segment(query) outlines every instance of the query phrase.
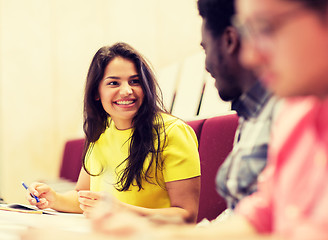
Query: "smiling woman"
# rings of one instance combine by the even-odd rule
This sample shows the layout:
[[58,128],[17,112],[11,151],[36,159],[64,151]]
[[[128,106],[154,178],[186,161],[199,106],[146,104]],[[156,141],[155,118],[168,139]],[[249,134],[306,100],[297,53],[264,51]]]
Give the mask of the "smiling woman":
[[105,69],[103,80],[99,84],[99,98],[105,111],[109,114],[115,123],[116,127],[121,130],[131,128],[132,126],[132,120],[142,104],[144,96],[140,80],[135,66],[132,61],[119,57],[117,57],[109,63]]
[[192,128],[180,120],[166,113],[162,103],[157,82],[151,68],[143,56],[126,43],[118,43],[113,45],[100,48],[95,55],[89,68],[85,89],[84,106],[84,130],[86,137],[86,143],[83,156],[83,164],[75,191],[62,195],[54,192],[49,186],[39,183],[30,184],[30,191],[40,198],[40,203],[36,203],[33,199],[28,196],[29,201],[41,208],[51,207],[56,210],[71,212],[82,212],[88,217],[101,196],[100,191],[109,192],[118,208],[128,209],[141,215],[156,215],[160,214],[178,217],[188,222],[195,222],[197,217],[200,187],[200,167],[197,138]]

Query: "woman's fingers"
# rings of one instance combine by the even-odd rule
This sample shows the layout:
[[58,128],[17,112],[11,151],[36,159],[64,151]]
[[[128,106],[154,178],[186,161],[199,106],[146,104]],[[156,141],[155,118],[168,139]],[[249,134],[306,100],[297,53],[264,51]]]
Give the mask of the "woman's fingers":
[[43,198],[39,200],[41,201],[35,205],[40,209],[44,209],[49,207],[49,203],[46,199]]
[[99,200],[101,198],[102,194],[98,192],[95,192],[82,190],[78,192],[79,197],[89,199],[95,200]]
[[89,218],[92,214],[92,212],[95,207],[101,198],[102,194],[98,192],[84,191],[80,191],[78,192],[80,207],[83,211],[83,214],[87,217]]
[[[31,205],[34,205],[41,209],[52,207],[52,206],[56,199],[56,194],[52,188],[46,184],[37,182],[32,182],[34,183],[31,183],[28,189],[27,195],[27,199]],[[30,194],[32,194],[39,198],[39,202],[35,201],[37,200]]]
[[95,192],[87,191],[80,191],[78,192],[79,200],[80,204],[85,206],[88,207],[94,207],[99,199],[101,198],[101,194]]
[[43,193],[39,191],[41,190],[37,190],[38,187],[44,185],[46,185],[41,183],[35,182],[31,184],[28,188],[28,190],[26,194],[26,198],[29,202],[29,203],[33,205],[37,205],[38,204],[34,197],[33,198],[32,194],[38,197]]

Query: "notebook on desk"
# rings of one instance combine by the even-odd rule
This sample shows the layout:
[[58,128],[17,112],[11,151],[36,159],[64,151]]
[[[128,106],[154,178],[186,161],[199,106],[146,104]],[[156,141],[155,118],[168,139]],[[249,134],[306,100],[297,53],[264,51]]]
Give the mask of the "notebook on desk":
[[0,204],[0,210],[8,211],[25,213],[36,214],[52,214],[53,216],[57,212],[51,209],[42,209],[44,210],[39,209],[35,206],[31,205],[27,205],[18,203],[13,203],[11,204]]
[[31,205],[22,204],[18,203],[13,203],[9,204],[0,204],[0,210],[7,211],[24,213],[37,214],[57,215],[62,215],[68,217],[68,216],[78,218],[85,218],[83,214],[81,213],[73,213],[59,212],[55,210],[48,208],[44,209],[40,209],[35,206]]
[[37,208],[37,207],[30,205],[21,204],[17,203],[14,203],[10,204],[1,204],[0,206],[0,210],[7,211],[17,212],[24,213],[37,214],[41,214],[46,213],[45,211]]

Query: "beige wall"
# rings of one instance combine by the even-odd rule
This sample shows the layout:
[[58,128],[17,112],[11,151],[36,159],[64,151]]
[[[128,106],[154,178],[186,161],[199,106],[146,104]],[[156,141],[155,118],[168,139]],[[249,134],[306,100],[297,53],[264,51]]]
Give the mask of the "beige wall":
[[69,0],[0,0],[0,137],[0,193],[8,202],[24,202],[24,192],[20,183],[23,179],[28,183],[37,179],[52,179],[57,177],[64,142],[68,139],[82,136],[82,101],[84,80],[92,56],[99,47],[119,41],[126,41],[143,53],[153,64],[156,70],[160,69],[200,51],[200,28],[201,22],[196,6],[196,0],[97,0],[91,1]]

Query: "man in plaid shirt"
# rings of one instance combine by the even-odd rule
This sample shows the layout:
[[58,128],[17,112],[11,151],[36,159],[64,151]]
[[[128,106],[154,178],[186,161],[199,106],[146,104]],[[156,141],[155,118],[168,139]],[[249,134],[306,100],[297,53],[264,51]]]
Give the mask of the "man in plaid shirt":
[[[219,170],[217,177],[217,191],[226,199],[228,208],[225,213],[231,212],[239,201],[244,197],[251,194],[257,190],[257,178],[266,165],[268,144],[270,136],[271,125],[277,100],[261,84],[251,71],[247,70],[239,63],[240,41],[239,35],[236,30],[232,25],[231,18],[235,14],[234,1],[230,0],[226,1],[198,0],[198,6],[199,12],[203,19],[202,32],[202,42],[201,44],[205,51],[206,57],[205,63],[207,71],[215,78],[218,91],[221,98],[226,101],[232,101],[232,109],[236,111],[239,117],[239,125],[235,137],[233,149]],[[222,214],[218,219],[222,219],[227,214]]]

